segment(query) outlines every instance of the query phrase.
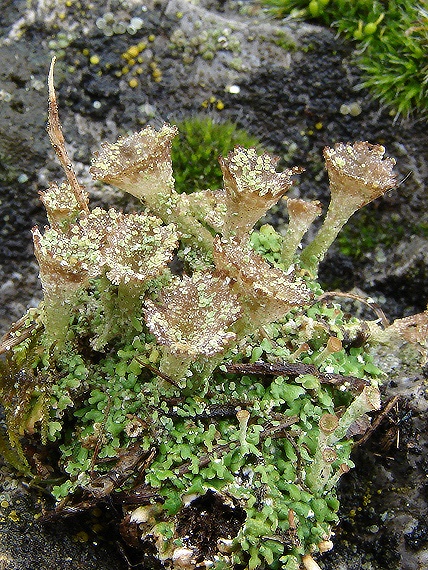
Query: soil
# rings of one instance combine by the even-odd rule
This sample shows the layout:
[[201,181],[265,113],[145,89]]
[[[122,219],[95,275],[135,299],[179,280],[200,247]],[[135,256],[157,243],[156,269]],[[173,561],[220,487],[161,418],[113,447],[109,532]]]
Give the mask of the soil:
[[[294,21],[281,22],[265,16],[254,2],[172,1],[92,1],[91,7],[78,0],[62,3],[52,0],[6,0],[2,5],[0,35],[0,221],[0,331],[4,331],[30,307],[38,304],[41,294],[32,249],[30,227],[47,223],[37,194],[52,181],[63,179],[46,134],[47,98],[46,79],[51,56],[57,54],[56,83],[63,127],[80,181],[92,189],[93,205],[105,203],[124,205],[124,198],[114,191],[103,192],[89,178],[89,156],[103,140],[114,140],[120,135],[140,129],[145,124],[159,125],[163,122],[206,113],[220,121],[228,118],[258,137],[282,159],[283,166],[302,165],[307,169],[292,194],[328,203],[327,180],[322,161],[322,147],[341,141],[365,140],[386,145],[387,154],[396,158],[398,176],[405,181],[398,188],[368,207],[366,217],[352,220],[354,234],[364,243],[356,256],[353,247],[335,246],[322,265],[321,278],[327,289],[360,290],[378,301],[389,319],[424,311],[428,299],[427,196],[427,129],[421,116],[398,119],[360,87],[361,77],[350,45],[338,39],[331,30]],[[417,570],[428,567],[427,488],[427,425],[425,392],[426,370],[416,369],[401,377],[398,372],[385,388],[385,398],[396,393],[403,394],[396,411],[385,420],[370,442],[355,452],[356,468],[344,477],[340,487],[342,524],[336,532],[335,548],[317,561],[325,569]],[[128,568],[112,532],[101,530],[92,520],[69,519],[46,527],[36,522],[44,498],[17,480],[5,466],[0,473],[0,568],[15,570],[35,568],[80,568],[101,570]],[[127,73],[123,53],[143,41],[142,64],[135,63]],[[287,218],[280,208],[266,220],[280,227]],[[375,229],[374,236],[366,236],[370,223]],[[343,114],[352,105],[361,112]],[[137,87],[131,87],[130,79],[138,79]],[[108,12],[115,14],[110,23]]]

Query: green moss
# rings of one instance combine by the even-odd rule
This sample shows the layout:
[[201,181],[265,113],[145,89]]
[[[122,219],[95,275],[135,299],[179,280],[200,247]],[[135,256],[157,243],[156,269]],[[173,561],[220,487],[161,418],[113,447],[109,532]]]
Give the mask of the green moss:
[[375,96],[392,107],[396,113],[405,116],[414,111],[426,114],[428,107],[428,66],[426,62],[426,52],[428,45],[428,13],[421,2],[403,1],[394,0],[389,2],[358,0],[280,0],[263,0],[279,18],[291,14],[297,17],[316,20],[336,28],[344,35],[356,43],[357,51],[356,61],[365,73],[362,85],[371,89]]
[[291,38],[289,34],[282,30],[278,30],[274,32],[273,43],[278,46],[287,51],[294,51],[297,49],[297,45],[295,41]]
[[[48,433],[49,440],[58,443],[61,455],[60,464],[66,478],[62,484],[53,487],[52,492],[59,502],[80,488],[91,488],[93,478],[109,473],[112,465],[104,460],[114,460],[120,452],[138,442],[144,450],[156,446],[157,455],[145,477],[145,483],[166,499],[156,518],[157,522],[175,516],[183,506],[183,496],[193,493],[204,494],[211,488],[238,498],[246,513],[245,524],[237,537],[242,549],[234,554],[233,560],[257,568],[264,564],[277,565],[285,552],[280,541],[266,541],[266,535],[289,535],[289,510],[294,512],[298,526],[298,545],[286,554],[287,565],[329,535],[331,524],[337,522],[337,503],[334,485],[330,489],[311,487],[309,478],[317,452],[320,433],[318,423],[321,416],[348,405],[352,400],[351,394],[323,387],[314,376],[300,376],[296,383],[285,376],[268,381],[249,375],[226,374],[219,369],[212,375],[211,384],[215,389],[207,400],[196,395],[180,398],[174,386],[159,383],[159,378],[144,367],[144,362],[160,363],[152,356],[157,344],[144,326],[139,335],[132,328],[110,345],[106,354],[96,361],[81,354],[64,356],[59,365],[62,371],[51,387]],[[242,362],[251,354],[264,361],[286,360],[305,341],[312,347],[301,361],[308,364],[315,361],[330,334],[342,335],[349,322],[337,306],[314,305],[309,311],[295,313],[268,328],[269,340],[249,337],[241,348],[236,347],[224,356],[224,362]],[[323,365],[337,373],[359,375],[380,374],[376,368],[369,368],[370,358],[362,347],[346,354],[344,350],[330,356]],[[70,325],[72,337],[89,339],[94,335],[99,317],[90,318],[82,309]],[[251,419],[248,428],[240,429],[233,410],[220,419],[210,415],[210,410],[227,406],[228,402],[239,402],[239,407],[250,410]],[[342,464],[350,464],[351,445],[344,439],[336,445],[337,457],[332,468],[332,476]],[[254,232],[253,243],[269,257],[274,253],[268,249],[269,240],[275,247],[275,233],[265,231],[261,233]],[[282,423],[292,416],[299,418],[286,430],[286,438],[275,435],[283,431]],[[88,301],[99,288],[98,280],[93,280],[92,289],[87,292]],[[257,505],[257,489],[263,489],[263,508]],[[224,568],[232,568],[225,557]],[[324,330],[328,321],[329,333]]]
[[[248,564],[248,568],[277,567],[281,560],[291,568],[304,552],[312,549],[329,534],[331,524],[337,524],[337,502],[334,484],[330,488],[311,486],[310,474],[317,456],[320,434],[318,423],[322,415],[349,406],[353,395],[322,386],[314,376],[303,375],[295,381],[285,376],[270,380],[242,374],[227,374],[219,368],[209,381],[213,389],[208,400],[195,394],[181,397],[174,386],[159,382],[159,378],[143,366],[146,361],[158,367],[160,354],[152,356],[157,349],[156,341],[143,324],[140,333],[132,328],[122,331],[95,360],[86,352],[64,354],[57,366],[62,370],[50,387],[48,439],[59,447],[64,481],[50,490],[59,502],[82,488],[91,489],[93,478],[107,476],[119,453],[137,443],[144,449],[157,448],[156,456],[145,476],[145,483],[165,500],[154,520],[157,532],[166,537],[159,525],[173,519],[183,506],[183,498],[193,492],[203,496],[210,488],[237,498],[246,514],[245,522],[236,539],[240,546],[232,556],[219,559],[224,568],[232,568],[231,562]],[[303,355],[302,362],[309,364],[314,361],[331,333],[341,336],[350,323],[337,306],[314,305],[307,311],[298,311],[265,329],[270,338],[247,337],[244,344],[225,353],[224,362],[243,362],[250,356],[265,361],[285,360],[306,341],[312,348]],[[346,354],[344,350],[329,357],[322,365],[337,373],[359,375],[380,374],[376,368],[368,369],[370,358],[362,347]],[[82,295],[79,309],[70,325],[70,338],[91,340],[98,330],[101,313],[88,315]],[[273,230],[267,227],[253,234],[253,245],[268,258],[276,253],[278,236]],[[351,445],[345,439],[335,444],[337,457],[331,468],[332,478],[342,464],[352,465],[350,458]],[[296,545],[286,551],[280,540],[266,540],[266,536],[290,536],[289,513],[291,509],[298,525]],[[235,413],[241,408],[250,411],[250,424],[240,428]],[[87,293],[86,305],[96,297],[102,283],[95,279]],[[211,414],[210,410],[226,408],[230,402],[240,403],[221,418]],[[282,424],[295,415],[296,419],[286,430],[284,439]],[[263,508],[257,502],[258,492],[263,493]],[[130,486],[139,473],[133,473],[126,483]],[[50,370],[40,365],[40,376]]]
[[368,209],[357,212],[350,222],[341,231],[336,240],[337,245],[342,253],[348,256],[359,260],[363,259],[367,253],[373,252],[379,247],[385,249],[389,248],[399,243],[405,235],[415,235],[423,237],[428,237],[428,224],[424,222],[417,223],[408,227],[399,224],[399,220],[394,220],[394,214],[391,215],[391,221],[386,223],[379,224],[376,211]]
[[172,156],[177,193],[191,193],[196,191],[209,189],[214,190],[222,187],[223,181],[218,159],[220,156],[224,156],[237,145],[247,148],[256,147],[260,148],[260,144],[257,138],[240,129],[232,121],[218,121],[209,117],[199,116],[175,123],[179,129],[179,137],[173,141]]

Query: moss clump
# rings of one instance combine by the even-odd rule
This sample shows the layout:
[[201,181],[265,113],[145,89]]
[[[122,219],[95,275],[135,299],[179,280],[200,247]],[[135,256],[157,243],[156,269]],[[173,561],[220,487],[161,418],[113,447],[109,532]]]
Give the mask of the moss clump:
[[187,119],[176,123],[179,133],[179,137],[173,141],[172,150],[172,156],[175,178],[176,189],[178,193],[191,193],[196,191],[209,189],[214,190],[221,188],[223,182],[222,175],[218,162],[218,156],[224,156],[237,145],[247,148],[254,147],[260,148],[260,144],[257,138],[248,134],[245,130],[239,129],[232,121],[219,121],[209,117],[200,116]]
[[286,15],[314,19],[336,28],[348,38],[357,43],[356,61],[366,74],[361,86],[367,87],[383,102],[391,106],[397,114],[405,116],[414,111],[426,114],[428,110],[428,67],[426,59],[426,52],[428,44],[428,13],[422,2],[402,1],[393,0],[388,2],[359,0],[289,0],[264,0],[265,4],[271,7],[274,13],[281,17]]
[[[377,381],[382,372],[373,364],[360,323],[334,305],[315,301],[322,292],[316,278],[317,266],[334,236],[355,210],[393,186],[392,160],[383,157],[383,147],[360,143],[324,149],[332,187],[332,202],[324,224],[331,224],[333,229],[321,229],[309,248],[299,256],[294,232],[301,236],[319,211],[319,204],[294,202],[292,228],[283,238],[269,225],[254,233],[253,225],[290,187],[297,168],[278,173],[275,169],[276,158],[239,146],[220,159],[224,189],[181,194],[175,189],[170,152],[176,129],[167,125],[157,132],[150,128],[105,146],[94,157],[92,174],[142,199],[143,212],[132,214],[89,208],[87,191],[78,184],[61,139],[51,72],[50,77],[50,135],[70,181],[59,193],[57,185],[42,196],[52,226],[43,233],[33,230],[45,297],[43,303],[10,331],[0,347],[8,355],[0,370],[0,396],[5,410],[6,432],[1,434],[0,446],[8,460],[23,472],[42,479],[58,501],[56,517],[107,502],[122,510],[121,535],[143,561],[152,556],[153,566],[169,568],[281,568],[296,570],[301,563],[316,569],[312,554],[331,548],[331,527],[338,523],[336,483],[353,465],[350,455],[354,436],[370,425],[367,413],[381,406]],[[175,250],[185,263],[185,271],[173,272],[170,262]]]

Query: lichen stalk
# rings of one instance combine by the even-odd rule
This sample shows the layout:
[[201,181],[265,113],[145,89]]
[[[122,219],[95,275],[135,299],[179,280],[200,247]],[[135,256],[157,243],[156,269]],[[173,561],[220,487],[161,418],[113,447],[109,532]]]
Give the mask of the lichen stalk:
[[283,239],[281,255],[281,261],[286,269],[292,264],[295,255],[299,247],[303,237],[306,233],[313,222],[322,213],[322,208],[319,201],[314,201],[310,202],[303,200],[291,198],[287,200],[287,206],[289,217],[289,222],[286,234]]
[[338,456],[333,447],[336,440],[332,435],[337,428],[339,423],[337,417],[332,414],[325,414],[320,418],[319,425],[319,431],[316,452],[305,479],[306,483],[309,487],[314,489],[318,492],[322,492],[328,483],[331,477],[332,468],[332,464]]
[[68,264],[62,262],[61,258],[55,259],[53,250],[46,241],[37,228],[33,228],[34,251],[40,268],[40,277],[44,294],[43,321],[49,346],[54,346],[57,353],[63,349],[67,336],[71,317],[79,292],[85,288],[88,282],[88,272],[78,259],[74,259],[74,263]]
[[302,562],[304,566],[305,570],[321,570],[320,566],[316,562],[311,555],[307,554],[302,557]]
[[396,179],[392,169],[396,160],[389,158],[384,158],[385,148],[380,145],[372,145],[366,142],[357,142],[352,145],[350,144],[337,143],[333,149],[328,147],[323,150],[330,182],[331,199],[326,218],[322,226],[312,242],[304,249],[300,257],[301,261],[311,270],[316,272],[319,262],[323,260],[324,256],[344,225],[357,210],[377,198],[396,185]]

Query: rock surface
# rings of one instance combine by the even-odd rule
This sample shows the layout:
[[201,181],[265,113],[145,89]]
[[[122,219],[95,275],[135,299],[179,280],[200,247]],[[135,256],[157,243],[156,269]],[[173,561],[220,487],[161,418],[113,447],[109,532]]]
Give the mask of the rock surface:
[[[36,265],[33,260],[30,230],[32,225],[46,223],[37,195],[50,181],[63,179],[45,131],[47,105],[46,80],[51,55],[57,54],[56,81],[63,127],[81,182],[93,186],[94,203],[124,203],[116,192],[103,193],[89,180],[89,156],[102,142],[144,126],[203,113],[220,120],[228,118],[258,137],[283,159],[284,166],[302,165],[308,170],[293,193],[328,203],[327,182],[322,163],[322,148],[338,141],[366,140],[386,145],[388,155],[396,157],[399,178],[412,174],[399,188],[369,207],[365,221],[388,235],[355,257],[336,247],[324,262],[322,274],[326,287],[347,290],[357,287],[380,301],[389,319],[424,310],[428,299],[427,256],[427,141],[425,125],[419,118],[399,122],[359,87],[360,73],[352,62],[352,50],[329,30],[297,22],[279,22],[265,17],[251,1],[232,4],[221,2],[177,0],[142,3],[135,0],[82,3],[77,0],[61,3],[51,0],[5,0],[0,27],[0,96],[1,102],[0,129],[0,331],[41,298]],[[318,562],[326,569],[420,569],[428,567],[428,539],[426,491],[428,471],[426,409],[417,404],[425,398],[424,371],[417,369],[386,387],[388,393],[406,383],[406,397],[390,420],[386,419],[370,445],[358,450],[355,459],[357,467],[342,484],[342,522],[334,550]],[[10,570],[37,568],[119,569],[128,565],[119,560],[115,544],[93,547],[99,540],[86,531],[63,524],[44,528],[33,520],[39,509],[28,492],[4,470],[0,475],[0,503],[4,506],[0,518],[0,567]],[[357,215],[354,224],[356,236],[365,231]],[[122,56],[138,45],[138,58]],[[282,225],[282,211],[275,213],[275,224]],[[72,541],[82,531],[88,542]]]

